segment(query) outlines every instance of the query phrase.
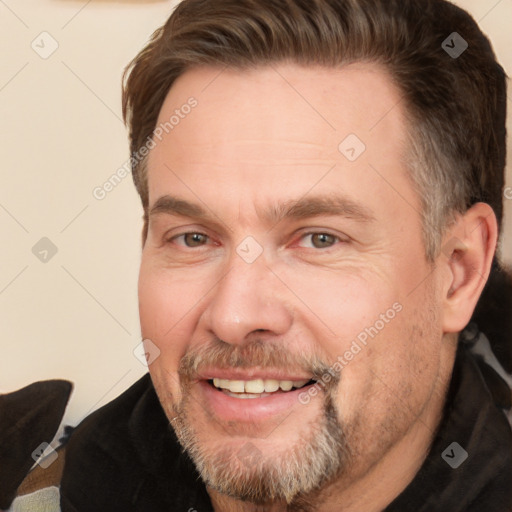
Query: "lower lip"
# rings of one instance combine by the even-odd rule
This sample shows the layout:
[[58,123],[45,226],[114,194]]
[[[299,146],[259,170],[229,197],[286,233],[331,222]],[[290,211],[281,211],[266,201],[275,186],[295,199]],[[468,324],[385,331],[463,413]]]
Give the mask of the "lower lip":
[[300,408],[305,407],[299,401],[299,395],[306,392],[315,384],[311,384],[300,389],[293,390],[286,392],[277,392],[256,398],[239,398],[228,395],[216,388],[207,381],[198,381],[198,383],[201,393],[205,399],[206,407],[220,420],[228,421],[251,422],[260,422],[283,413],[290,413],[293,407]]

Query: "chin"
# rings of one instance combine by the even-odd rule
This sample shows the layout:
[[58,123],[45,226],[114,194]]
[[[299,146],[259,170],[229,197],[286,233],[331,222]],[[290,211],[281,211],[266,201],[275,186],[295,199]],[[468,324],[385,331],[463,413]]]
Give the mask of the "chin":
[[198,403],[186,394],[179,406],[163,407],[170,410],[168,415],[181,445],[191,458],[206,485],[217,492],[238,500],[260,504],[272,501],[283,501],[291,503],[299,497],[315,491],[341,475],[351,466],[351,457],[348,439],[344,427],[339,423],[337,413],[329,395],[325,395],[322,408],[318,412],[316,419],[306,420],[297,413],[293,413],[279,426],[262,430],[258,424],[228,424],[228,430],[208,416],[204,409],[197,410]]

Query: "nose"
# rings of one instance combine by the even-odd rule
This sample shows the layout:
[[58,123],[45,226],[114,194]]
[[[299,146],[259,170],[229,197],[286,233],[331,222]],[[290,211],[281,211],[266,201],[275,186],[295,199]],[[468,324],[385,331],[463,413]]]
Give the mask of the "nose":
[[235,345],[243,344],[255,333],[265,334],[266,336],[281,335],[287,332],[292,324],[292,313],[286,303],[284,285],[266,264],[262,257],[250,264],[235,255],[232,259],[229,269],[212,292],[212,298],[203,314],[203,319],[206,328],[218,338],[227,343]]

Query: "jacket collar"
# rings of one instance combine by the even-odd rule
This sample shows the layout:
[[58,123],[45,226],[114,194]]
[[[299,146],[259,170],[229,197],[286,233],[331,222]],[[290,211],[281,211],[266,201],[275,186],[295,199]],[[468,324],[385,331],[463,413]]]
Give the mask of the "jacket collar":
[[505,512],[512,509],[512,432],[503,411],[497,407],[475,359],[462,343],[458,350],[442,419],[429,453],[422,467],[408,487],[386,508],[384,512],[402,512],[409,509],[418,512],[447,511],[454,512],[487,511]]

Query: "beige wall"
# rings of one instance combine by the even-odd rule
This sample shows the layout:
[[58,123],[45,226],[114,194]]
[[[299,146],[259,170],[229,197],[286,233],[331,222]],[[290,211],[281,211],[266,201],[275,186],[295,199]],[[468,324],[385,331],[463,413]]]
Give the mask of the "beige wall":
[[[145,369],[132,354],[140,339],[136,294],[141,210],[129,176],[102,200],[94,199],[93,190],[104,183],[127,159],[126,133],[120,118],[120,78],[123,67],[145,43],[151,33],[168,17],[173,1],[144,1],[4,0],[0,5],[1,66],[0,71],[0,132],[1,148],[0,231],[2,244],[0,271],[0,392],[16,389],[36,380],[60,377],[75,382],[75,390],[65,419],[74,424],[88,413],[116,396],[144,373]],[[512,1],[467,0],[458,2],[471,11],[494,42],[500,59],[507,70],[512,71],[511,40],[509,26],[512,15]],[[36,258],[31,249],[43,236],[51,240],[58,252],[45,263]],[[505,242],[508,260],[512,262],[512,239],[509,235]],[[507,204],[508,225],[512,226],[512,203]],[[51,251],[51,246],[43,241],[37,252]],[[47,55],[58,42],[58,47],[52,55]]]

